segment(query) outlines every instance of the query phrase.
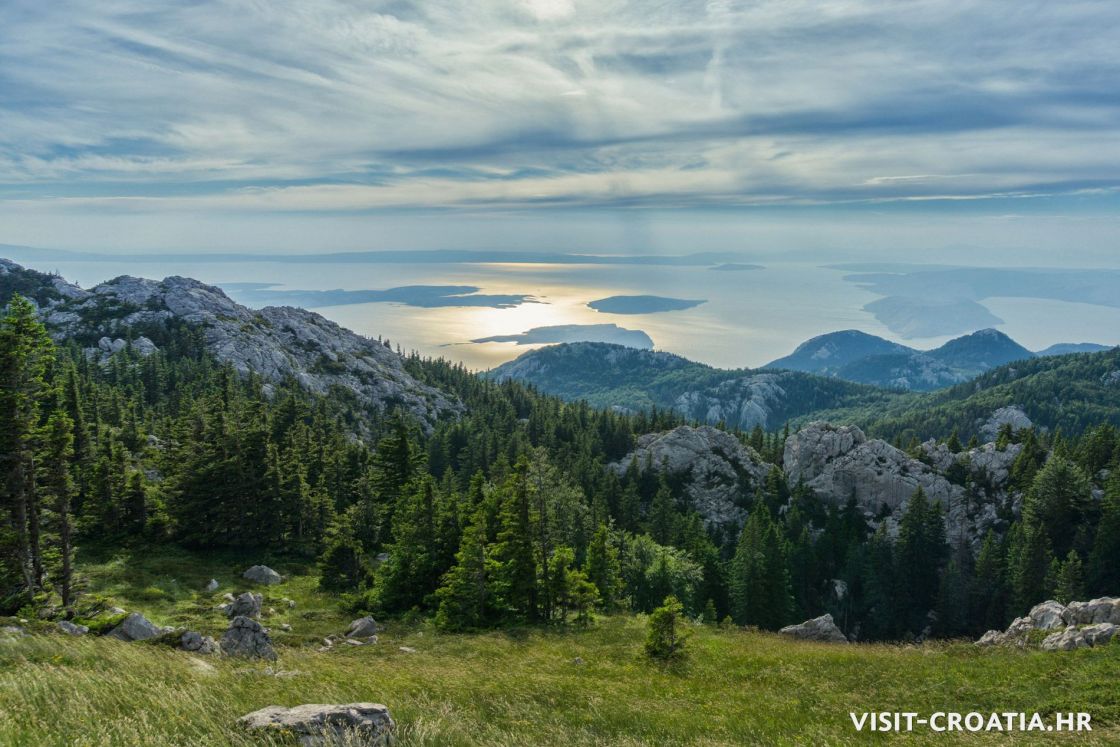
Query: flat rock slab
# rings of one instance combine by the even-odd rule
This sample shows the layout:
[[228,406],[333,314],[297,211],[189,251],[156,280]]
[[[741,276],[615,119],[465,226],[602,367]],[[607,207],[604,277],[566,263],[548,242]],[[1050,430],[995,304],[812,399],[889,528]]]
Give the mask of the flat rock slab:
[[353,703],[349,704],[306,704],[288,708],[280,706],[269,706],[239,718],[238,724],[247,730],[268,733],[285,733],[297,736],[301,744],[307,747],[322,745],[346,745],[368,747],[386,747],[390,744],[394,723],[385,705],[372,703]]

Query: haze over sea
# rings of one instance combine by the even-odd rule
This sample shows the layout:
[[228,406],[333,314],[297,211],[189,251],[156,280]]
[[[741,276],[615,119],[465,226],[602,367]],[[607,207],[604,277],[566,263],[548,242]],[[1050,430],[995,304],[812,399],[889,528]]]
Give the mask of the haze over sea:
[[[304,305],[361,334],[384,337],[408,350],[459,360],[475,370],[493,367],[536,346],[502,342],[470,343],[473,339],[516,334],[535,328],[559,325],[614,325],[647,333],[657,348],[721,367],[756,367],[787,354],[806,338],[841,329],[858,329],[923,349],[984,326],[994,326],[1034,351],[1058,342],[1120,343],[1120,307],[1034,297],[1021,298],[1009,281],[1007,297],[991,296],[980,303],[1004,323],[944,327],[944,334],[907,338],[862,307],[884,296],[846,278],[869,270],[916,271],[925,267],[872,265],[843,267],[817,262],[763,261],[756,269],[712,270],[719,262],[686,266],[512,262],[452,263],[422,262],[410,263],[250,261],[208,261],[204,256],[123,260],[36,259],[33,249],[13,257],[37,270],[54,271],[85,287],[122,274],[156,278],[179,274],[224,287],[233,298],[249,306]],[[480,294],[532,297],[503,308],[488,306],[417,306],[399,302],[372,302],[325,305],[302,303],[282,296],[285,291],[379,290],[415,286],[476,286]],[[588,309],[587,302],[619,295],[649,295],[706,301],[692,308],[654,313],[616,314]],[[1104,292],[1115,286],[1115,280],[1105,281]],[[936,319],[944,313],[937,310],[928,313]],[[933,289],[943,299],[944,289]]]

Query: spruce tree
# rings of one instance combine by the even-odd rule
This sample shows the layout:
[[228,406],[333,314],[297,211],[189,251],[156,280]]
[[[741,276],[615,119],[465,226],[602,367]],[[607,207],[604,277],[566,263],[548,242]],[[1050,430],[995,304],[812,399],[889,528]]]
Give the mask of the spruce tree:
[[7,529],[0,538],[3,542],[3,597],[34,593],[42,587],[44,570],[41,548],[41,516],[36,487],[35,458],[41,443],[39,424],[41,403],[51,393],[47,375],[55,353],[54,346],[36,315],[35,306],[16,293],[9,303],[5,314],[0,320],[0,504],[8,515]]
[[1107,484],[1100,506],[1100,515],[1088,566],[1089,585],[1094,594],[1120,596],[1120,469],[1113,472]]

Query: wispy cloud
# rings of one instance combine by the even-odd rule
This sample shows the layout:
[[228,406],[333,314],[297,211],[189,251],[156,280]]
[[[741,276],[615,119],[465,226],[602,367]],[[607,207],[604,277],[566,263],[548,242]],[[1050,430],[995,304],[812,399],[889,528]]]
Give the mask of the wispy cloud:
[[251,0],[103,0],[99,2],[10,0],[0,10],[0,210],[356,211],[407,208],[538,209],[547,206],[703,207],[713,205],[807,205],[1001,198],[1114,189],[1120,181],[1120,63],[1115,53],[1120,7],[1090,0],[1025,5],[1012,2],[846,2],[695,0],[667,3],[576,0],[521,0],[262,3]]

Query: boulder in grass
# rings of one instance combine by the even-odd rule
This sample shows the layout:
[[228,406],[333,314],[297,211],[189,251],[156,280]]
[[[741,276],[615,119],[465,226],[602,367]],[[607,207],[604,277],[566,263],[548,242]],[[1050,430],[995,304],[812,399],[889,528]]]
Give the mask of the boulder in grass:
[[228,630],[223,635],[220,642],[221,650],[227,655],[248,658],[262,658],[276,661],[277,655],[267,631],[260,623],[248,617],[238,616],[233,619]]
[[391,744],[394,723],[386,706],[373,703],[352,703],[348,704],[306,704],[287,708],[280,706],[269,706],[239,718],[238,724],[248,730],[265,734],[292,734],[298,737],[302,746],[348,745],[366,747],[386,747]]
[[348,628],[346,634],[346,638],[368,638],[375,635],[378,630],[378,626],[375,620],[369,616],[353,620]]
[[89,631],[88,626],[73,623],[67,620],[62,620],[57,623],[58,628],[63,632],[69,635],[77,636],[86,635]]
[[205,587],[206,591],[211,593],[216,591],[220,586],[219,582],[215,579],[211,579]]
[[196,631],[187,631],[182,634],[180,641],[180,648],[187,651],[205,655],[216,654],[219,649],[217,644],[213,638],[209,636],[205,636]]
[[255,583],[266,585],[272,585],[281,583],[282,579],[281,575],[274,570],[264,565],[255,565],[246,570],[243,575],[244,578]]
[[1068,605],[1064,618],[1066,623],[1074,625],[1088,625],[1102,623],[1120,624],[1120,598],[1103,597],[1084,602],[1074,601]]
[[782,634],[806,640],[842,643],[848,643],[847,639],[842,632],[835,624],[830,613],[821,616],[796,625],[787,626],[778,631]]
[[167,629],[157,626],[139,613],[133,611],[122,622],[111,630],[107,635],[127,642],[141,641],[158,637],[166,633]]
[[260,618],[263,595],[246,592],[238,596],[231,602],[224,606],[224,611],[227,617],[231,618],[239,616],[254,618]]

